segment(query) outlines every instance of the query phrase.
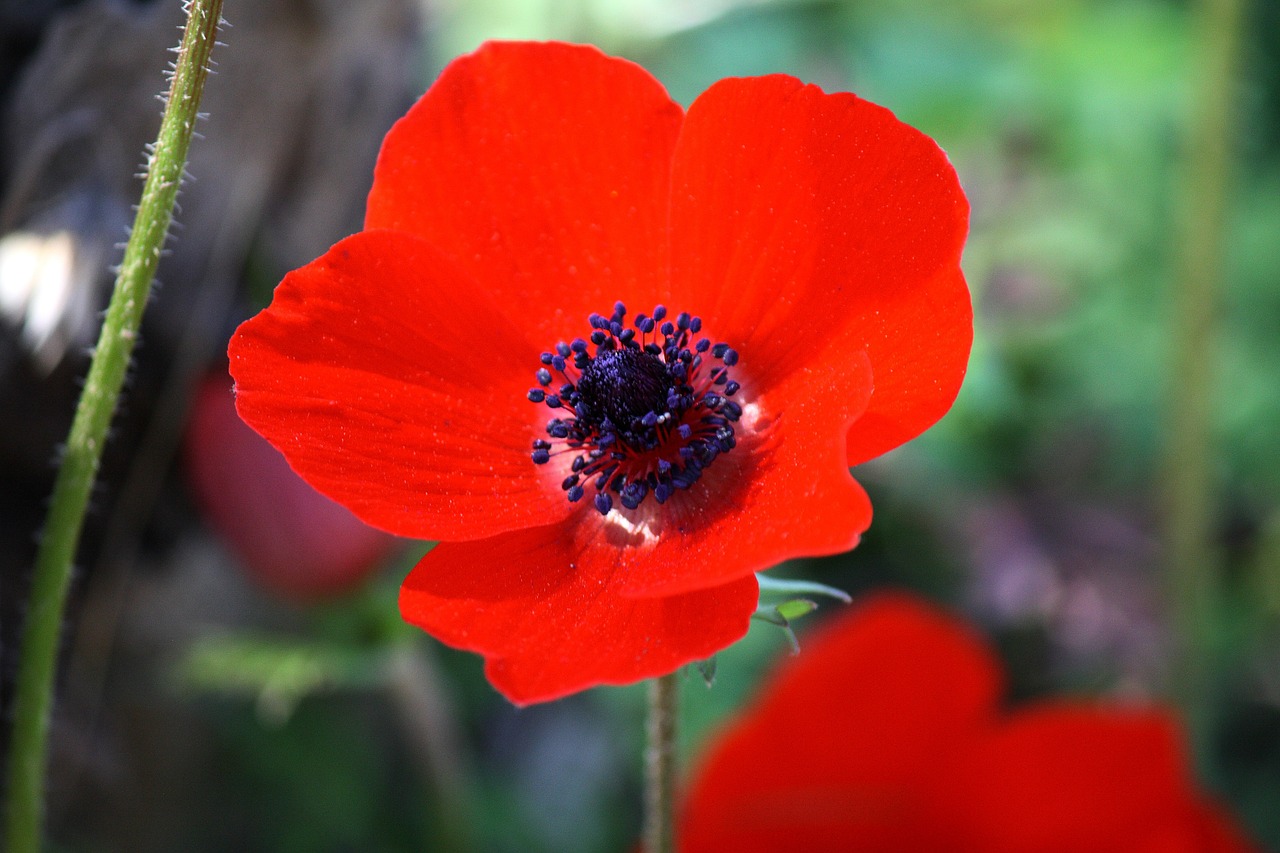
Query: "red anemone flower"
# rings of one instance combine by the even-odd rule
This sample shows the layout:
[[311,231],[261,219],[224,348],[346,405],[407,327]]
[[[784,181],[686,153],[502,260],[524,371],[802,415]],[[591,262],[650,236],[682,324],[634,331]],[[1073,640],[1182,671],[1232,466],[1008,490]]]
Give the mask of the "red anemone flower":
[[781,76],[720,80],[684,111],[644,69],[586,46],[494,42],[452,63],[383,142],[363,230],[284,279],[268,309],[239,328],[229,350],[241,416],[277,446],[304,478],[368,522],[398,535],[440,541],[404,581],[402,615],[446,643],[485,655],[490,682],[516,703],[549,700],[593,685],[631,683],[710,655],[744,635],[758,595],[753,573],[792,557],[836,553],[854,546],[871,519],[869,501],[847,469],[919,434],[948,410],[963,376],[971,340],[971,308],[959,263],[968,207],[949,161],[932,141],[873,104]]
[[999,708],[1002,680],[994,655],[965,625],[905,595],[880,595],[858,606],[805,641],[801,655],[786,662],[755,705],[723,732],[706,756],[689,789],[681,829],[682,851],[796,851],[1001,853],[1247,853],[1259,850],[1242,836],[1223,811],[1195,788],[1178,726],[1168,711],[1059,700],[1042,702],[1007,713]]

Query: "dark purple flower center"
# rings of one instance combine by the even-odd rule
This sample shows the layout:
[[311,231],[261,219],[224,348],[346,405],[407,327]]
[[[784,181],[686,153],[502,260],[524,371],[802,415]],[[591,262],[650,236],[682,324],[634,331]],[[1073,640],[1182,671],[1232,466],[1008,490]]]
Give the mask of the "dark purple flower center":
[[[590,341],[578,338],[541,355],[542,367],[536,374],[539,386],[530,390],[527,397],[560,413],[546,424],[547,439],[535,439],[531,456],[535,464],[547,464],[554,455],[573,454],[569,472],[561,485],[571,503],[581,499],[589,487],[595,491],[594,504],[602,515],[612,510],[615,494],[626,509],[636,509],[650,494],[661,505],[678,489],[689,489],[713,461],[736,445],[734,425],[742,416],[742,407],[732,399],[741,386],[729,378],[729,368],[737,363],[737,353],[726,344],[699,337],[702,319],[682,312],[671,322],[664,306],[658,305],[651,316],[637,315],[629,329],[623,326],[627,308],[619,301],[610,317],[592,313]],[[563,381],[553,392],[554,371]]]

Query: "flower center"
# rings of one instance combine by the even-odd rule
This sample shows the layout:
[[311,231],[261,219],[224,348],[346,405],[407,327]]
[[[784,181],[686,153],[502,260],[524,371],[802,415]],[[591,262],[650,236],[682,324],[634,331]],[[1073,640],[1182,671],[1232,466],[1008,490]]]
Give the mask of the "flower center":
[[646,413],[661,411],[675,383],[661,357],[636,349],[624,348],[600,352],[584,369],[577,384],[577,392],[583,407],[582,419],[600,426],[606,421],[628,430],[637,420],[642,421]]
[[[742,416],[742,407],[732,399],[741,386],[729,378],[729,368],[737,363],[737,353],[726,344],[699,337],[702,319],[682,312],[671,322],[664,306],[658,305],[651,316],[637,314],[630,329],[623,326],[627,308],[619,301],[610,317],[590,314],[591,342],[578,338],[541,355],[542,367],[536,374],[539,386],[528,391],[528,399],[562,413],[546,424],[547,439],[534,439],[531,457],[535,464],[547,464],[554,455],[572,454],[570,472],[561,485],[569,501],[577,502],[589,488],[595,489],[594,505],[602,515],[612,510],[615,494],[626,509],[636,509],[650,494],[661,505],[678,489],[689,489],[719,454],[732,450],[736,443],[734,425]],[[564,382],[551,392],[554,371]]]

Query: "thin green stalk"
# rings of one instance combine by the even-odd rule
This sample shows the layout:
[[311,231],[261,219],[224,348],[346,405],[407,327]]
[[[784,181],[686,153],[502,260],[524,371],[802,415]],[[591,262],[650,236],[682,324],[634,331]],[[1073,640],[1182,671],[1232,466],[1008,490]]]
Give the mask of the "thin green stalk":
[[678,672],[649,681],[647,733],[647,747],[645,761],[645,806],[644,853],[674,853],[674,808],[677,771],[676,752],[676,731],[678,688]]
[[171,220],[221,15],[222,0],[191,0],[159,133],[151,157],[133,228],[63,454],[35,564],[30,600],[24,625],[14,704],[14,722],[9,769],[6,837],[9,853],[35,853],[41,844],[47,739],[61,622],[88,501]]
[[1203,54],[1190,141],[1187,172],[1185,232],[1180,235],[1181,267],[1174,295],[1172,396],[1170,402],[1170,437],[1166,455],[1166,544],[1173,616],[1179,642],[1176,689],[1194,726],[1203,726],[1217,641],[1215,627],[1220,596],[1217,561],[1212,544],[1216,520],[1211,429],[1218,305],[1221,284],[1235,119],[1236,85],[1243,0],[1204,0],[1199,9]]
[[410,745],[414,748],[427,781],[435,796],[437,819],[432,831],[442,850],[476,850],[476,811],[473,794],[476,790],[475,773],[462,746],[462,740],[448,690],[438,666],[432,644],[424,637],[414,637],[391,651],[387,673],[387,685],[395,708],[399,711]]

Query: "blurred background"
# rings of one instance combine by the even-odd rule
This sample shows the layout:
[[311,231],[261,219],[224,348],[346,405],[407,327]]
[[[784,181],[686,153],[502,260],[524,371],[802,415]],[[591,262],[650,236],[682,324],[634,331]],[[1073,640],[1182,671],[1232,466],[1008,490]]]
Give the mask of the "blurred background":
[[[427,547],[372,534],[294,482],[282,462],[239,429],[226,388],[224,344],[237,323],[265,304],[279,278],[359,227],[380,137],[449,59],[491,37],[585,40],[644,64],[685,105],[717,78],[779,71],[885,104],[948,150],[974,207],[965,265],[977,308],[977,337],[967,382],[951,414],[919,441],[855,471],[873,497],[877,520],[857,551],[781,570],[859,593],[883,585],[912,589],[965,614],[999,645],[1015,702],[1052,693],[1179,703],[1185,710],[1201,777],[1271,849],[1280,849],[1280,83],[1280,1],[1246,1],[1240,21],[1183,0],[463,0],[231,0],[175,229],[91,512],[67,621],[59,702],[53,723],[49,830],[55,850],[377,850],[608,851],[629,849],[638,833],[643,688],[602,688],[549,705],[516,710],[484,683],[479,658],[451,651],[399,623],[397,582]],[[0,664],[7,705],[36,534],[139,183],[134,175],[158,124],[162,73],[182,18],[177,1],[0,0]],[[694,673],[683,692],[682,746],[687,761],[789,648],[779,628],[763,623],[720,657],[712,690]],[[797,627],[800,634],[837,610],[827,604]]]

